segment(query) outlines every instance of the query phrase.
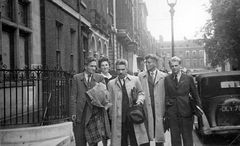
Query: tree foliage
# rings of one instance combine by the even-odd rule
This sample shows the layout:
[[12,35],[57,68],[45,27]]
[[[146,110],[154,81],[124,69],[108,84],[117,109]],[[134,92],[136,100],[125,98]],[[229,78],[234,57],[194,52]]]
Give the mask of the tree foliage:
[[238,65],[238,70],[240,67],[240,13],[240,0],[210,0],[210,7],[208,11],[211,14],[212,18],[205,25],[203,31],[204,29],[204,40],[206,53],[208,54],[208,58],[212,66],[221,65],[225,62],[228,61],[233,65]]

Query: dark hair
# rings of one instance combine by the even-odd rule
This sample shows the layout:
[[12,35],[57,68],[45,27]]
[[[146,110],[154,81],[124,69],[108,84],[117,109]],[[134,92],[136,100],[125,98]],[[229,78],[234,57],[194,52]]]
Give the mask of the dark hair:
[[159,59],[157,55],[151,54],[149,54],[146,56],[145,57],[146,60],[150,58],[151,59],[155,60],[157,63]]
[[87,57],[85,60],[84,65],[86,66],[90,64],[90,63],[94,61],[97,62],[96,58],[92,57]]
[[108,58],[107,57],[103,57],[99,59],[98,62],[98,67],[100,68],[101,67],[101,63],[105,61],[108,62],[109,66],[110,64],[110,62]]

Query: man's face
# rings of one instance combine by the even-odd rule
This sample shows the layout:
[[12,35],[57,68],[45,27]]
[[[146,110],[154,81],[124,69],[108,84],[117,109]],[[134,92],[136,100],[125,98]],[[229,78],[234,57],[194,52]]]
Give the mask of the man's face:
[[117,65],[116,68],[116,70],[120,79],[123,79],[127,74],[127,67],[124,65]]
[[90,62],[86,67],[85,65],[85,68],[86,72],[91,74],[95,73],[97,65],[97,62],[95,61]]
[[156,67],[156,61],[154,59],[148,58],[146,61],[146,67],[148,71],[153,71]]
[[175,62],[171,62],[171,66],[170,66],[173,74],[178,74],[180,71],[181,67],[178,61],[173,61]]

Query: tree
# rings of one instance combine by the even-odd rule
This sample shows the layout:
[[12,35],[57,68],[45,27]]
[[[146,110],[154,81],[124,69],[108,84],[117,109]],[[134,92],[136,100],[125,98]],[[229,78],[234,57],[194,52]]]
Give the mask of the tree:
[[238,0],[210,0],[210,7],[208,11],[211,14],[212,18],[205,25],[203,30],[204,32],[204,41],[206,53],[208,54],[208,59],[212,66],[222,65],[223,64],[228,61],[232,65],[239,69],[240,69],[240,1]]

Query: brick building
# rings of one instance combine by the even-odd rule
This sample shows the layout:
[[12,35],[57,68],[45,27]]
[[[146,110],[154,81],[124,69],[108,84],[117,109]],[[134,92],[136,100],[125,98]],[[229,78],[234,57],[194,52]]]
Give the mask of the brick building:
[[[199,43],[199,41],[197,40],[185,40],[181,41],[175,41],[175,43],[174,54],[182,59],[182,67],[184,67],[191,70],[197,70],[206,69],[207,67],[207,63],[206,53],[204,49],[203,44]],[[171,57],[172,52],[171,47],[171,42],[164,42],[160,43],[160,48],[158,51],[161,57],[162,61],[161,67],[166,69],[169,70],[171,70],[169,68],[168,61]]]

